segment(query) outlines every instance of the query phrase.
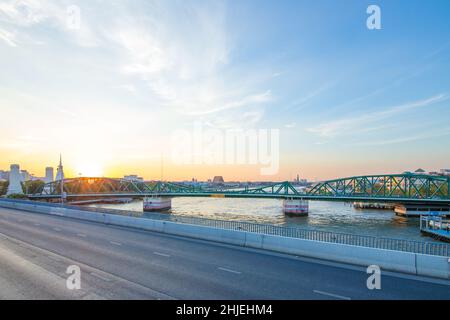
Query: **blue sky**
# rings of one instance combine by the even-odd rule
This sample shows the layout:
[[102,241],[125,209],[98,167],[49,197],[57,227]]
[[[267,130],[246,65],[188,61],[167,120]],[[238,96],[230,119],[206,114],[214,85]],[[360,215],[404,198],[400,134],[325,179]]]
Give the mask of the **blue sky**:
[[[450,166],[450,3],[446,1],[191,1],[23,1],[2,0],[0,4],[0,137],[1,168],[18,161],[38,172],[61,152],[75,168],[85,161],[86,154],[106,171],[121,174],[134,170],[148,178],[159,171],[159,157],[175,129],[191,127],[193,122],[200,121],[216,128],[275,128],[281,131],[281,170],[273,179],[288,179],[298,173],[311,179],[320,179],[349,175],[403,171],[423,167],[432,170]],[[366,29],[367,8],[370,4],[380,5],[382,30]],[[81,9],[80,30],[67,28],[67,8],[72,4]],[[257,170],[245,168],[245,178],[258,179]],[[219,169],[212,168],[197,176],[205,178]],[[191,174],[178,173],[173,178],[188,178]],[[219,168],[231,176],[235,168]],[[39,167],[30,159],[40,159]]]

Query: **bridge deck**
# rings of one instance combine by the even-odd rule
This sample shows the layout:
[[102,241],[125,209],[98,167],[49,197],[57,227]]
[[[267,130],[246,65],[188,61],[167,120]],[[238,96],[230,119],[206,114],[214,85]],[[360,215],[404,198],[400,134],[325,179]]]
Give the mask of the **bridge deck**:
[[30,195],[30,199],[58,199],[63,189],[69,199],[88,199],[118,197],[128,197],[141,198],[147,196],[174,197],[208,197],[231,198],[280,199],[293,199],[339,201],[387,202],[389,203],[450,205],[450,177],[412,174],[406,173],[403,174],[366,176],[351,177],[320,182],[306,189],[301,189],[287,181],[270,183],[266,185],[243,185],[245,186],[187,184],[162,181],[144,182],[110,178],[80,178],[66,179],[49,183],[43,186],[39,194]]
[[[334,201],[354,201],[377,202],[402,203],[412,203],[433,204],[450,205],[450,199],[430,199],[414,198],[392,197],[357,196],[337,195],[333,195],[329,196],[325,195],[295,194],[252,194],[228,192],[217,193],[215,192],[196,192],[192,193],[180,192],[181,193],[173,192],[169,193],[121,193],[123,194],[113,193],[83,194],[68,194],[67,198],[72,199],[95,198],[139,198],[156,196],[161,197],[200,197],[223,198],[239,198],[262,199],[296,199],[311,200]],[[29,198],[37,200],[42,199],[58,199],[62,197],[59,195],[29,195]]]

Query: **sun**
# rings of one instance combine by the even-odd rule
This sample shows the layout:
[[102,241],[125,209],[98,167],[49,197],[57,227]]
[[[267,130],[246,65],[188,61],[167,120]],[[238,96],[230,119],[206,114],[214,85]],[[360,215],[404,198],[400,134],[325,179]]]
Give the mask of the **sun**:
[[82,177],[102,177],[103,175],[103,169],[101,165],[97,163],[82,163],[77,166],[77,174]]

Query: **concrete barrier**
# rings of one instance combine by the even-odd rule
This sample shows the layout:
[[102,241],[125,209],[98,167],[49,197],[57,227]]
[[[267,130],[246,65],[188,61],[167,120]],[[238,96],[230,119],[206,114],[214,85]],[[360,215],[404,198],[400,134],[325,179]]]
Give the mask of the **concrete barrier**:
[[349,245],[323,242],[293,238],[266,235],[264,238],[263,249],[288,253],[302,256],[306,256],[321,259],[341,262],[355,265],[368,266],[373,264],[381,267],[382,269],[407,273],[416,274],[415,259],[415,254],[407,252],[395,251],[364,247],[353,246]]
[[247,232],[246,236],[246,240],[244,246],[252,248],[261,249],[263,249],[264,244],[264,240],[266,236],[267,235],[262,234]]
[[49,206],[32,203],[5,201],[0,200],[0,207],[8,208],[79,219],[111,225],[127,227],[217,242],[252,248],[261,249],[290,254],[362,266],[378,265],[382,270],[386,270],[439,278],[450,279],[450,265],[448,257],[426,255],[407,252],[387,250],[316,241],[239,231],[215,228],[204,226],[185,224],[167,221],[155,220],[80,210],[55,206]]
[[419,254],[416,254],[416,262],[417,274],[422,275],[434,277],[450,279],[450,257],[435,256]]
[[172,222],[165,221],[163,231],[164,233],[182,236],[198,238],[200,239],[226,243],[235,245],[244,246],[245,242],[246,233],[244,232],[214,228],[203,226],[185,224],[181,224]]

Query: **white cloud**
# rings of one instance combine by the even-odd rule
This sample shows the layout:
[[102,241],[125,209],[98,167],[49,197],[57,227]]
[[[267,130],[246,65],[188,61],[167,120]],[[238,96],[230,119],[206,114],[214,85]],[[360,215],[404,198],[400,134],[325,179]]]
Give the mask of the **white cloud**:
[[285,127],[288,128],[295,128],[296,127],[296,123],[294,122],[286,124],[285,123]]
[[191,3],[179,2],[175,11],[170,5],[163,2],[155,6],[144,16],[123,16],[108,32],[105,36],[118,45],[122,63],[119,70],[126,75],[136,77],[136,81],[145,81],[151,93],[160,99],[160,105],[174,109],[181,114],[190,116],[211,115],[227,110],[262,105],[272,98],[271,90],[258,88],[254,83],[246,82],[249,76],[238,73],[230,76],[227,69],[230,62],[230,56],[233,46],[227,33],[226,23],[226,8],[223,2],[205,2],[201,6]]
[[343,118],[323,123],[315,127],[308,128],[307,131],[323,137],[333,137],[350,132],[355,133],[355,130],[366,130],[368,124],[377,121],[382,120],[394,115],[413,109],[428,106],[448,99],[449,97],[444,94],[439,94],[426,99],[412,102],[401,105],[395,106],[379,111],[364,114],[359,116]]
[[[0,33],[0,40],[12,45],[45,43],[37,52],[47,56],[46,48],[56,45],[65,49],[64,43],[68,40],[82,47],[99,45],[95,51],[74,48],[74,63],[99,68],[90,70],[92,77],[87,76],[92,83],[98,78],[107,78],[112,82],[108,88],[125,90],[135,93],[146,112],[159,116],[156,112],[175,111],[174,115],[188,120],[201,115],[205,121],[217,122],[218,115],[236,126],[239,122],[256,123],[262,119],[264,105],[273,99],[272,91],[261,81],[260,70],[235,66],[232,57],[234,45],[229,34],[226,3],[221,1],[207,2],[136,1],[132,6],[128,3],[114,3],[109,5],[107,10],[97,10],[105,4],[95,1],[57,1],[8,0],[0,4],[0,27],[5,24],[14,28],[15,33]],[[67,8],[74,3],[81,11],[81,27],[78,31],[67,28]],[[243,111],[253,115],[250,120],[242,117]],[[66,52],[60,58],[65,64],[68,57]]]
[[27,27],[40,23],[46,20],[51,16],[58,16],[59,9],[50,1],[14,0],[11,0],[0,3],[0,21],[4,21],[16,25],[16,26]]
[[137,90],[136,87],[131,84],[125,84],[117,86],[117,88],[125,90],[132,93],[136,93]]
[[294,101],[289,105],[287,107],[288,110],[298,110],[302,108],[308,103],[312,100],[321,95],[321,94],[329,89],[335,85],[335,83],[331,82],[327,82],[329,83],[326,83],[314,90]]
[[8,0],[0,4],[0,23],[6,23],[15,26],[22,37],[30,43],[36,43],[35,39],[31,40],[30,34],[35,26],[44,24],[48,26],[64,32],[68,39],[73,41],[80,46],[94,46],[98,44],[98,40],[93,29],[86,12],[81,7],[77,7],[80,11],[80,24],[78,28],[72,29],[67,26],[73,13],[67,10],[74,5],[70,2],[64,1],[38,0]]
[[8,45],[12,47],[16,47],[17,45],[14,34],[6,30],[0,29],[0,40],[2,40]]
[[367,141],[353,144],[353,145],[366,146],[378,146],[395,144],[402,143],[410,142],[427,139],[441,137],[445,136],[450,135],[450,127],[446,128],[443,128],[441,131],[427,132],[410,136],[391,139],[387,139],[371,141]]
[[193,115],[203,115],[210,114],[231,109],[235,109],[240,108],[244,106],[256,105],[270,101],[272,96],[270,91],[265,91],[267,92],[262,93],[245,96],[239,99],[235,99],[230,102],[215,106],[213,106],[206,104],[201,111],[198,107],[195,111],[186,112],[186,114]]
[[171,65],[170,53],[169,48],[163,46],[159,39],[144,29],[134,28],[125,28],[119,30],[114,36],[121,46],[127,51],[126,64],[122,67],[122,71],[126,73],[141,75],[152,75],[168,69]]

